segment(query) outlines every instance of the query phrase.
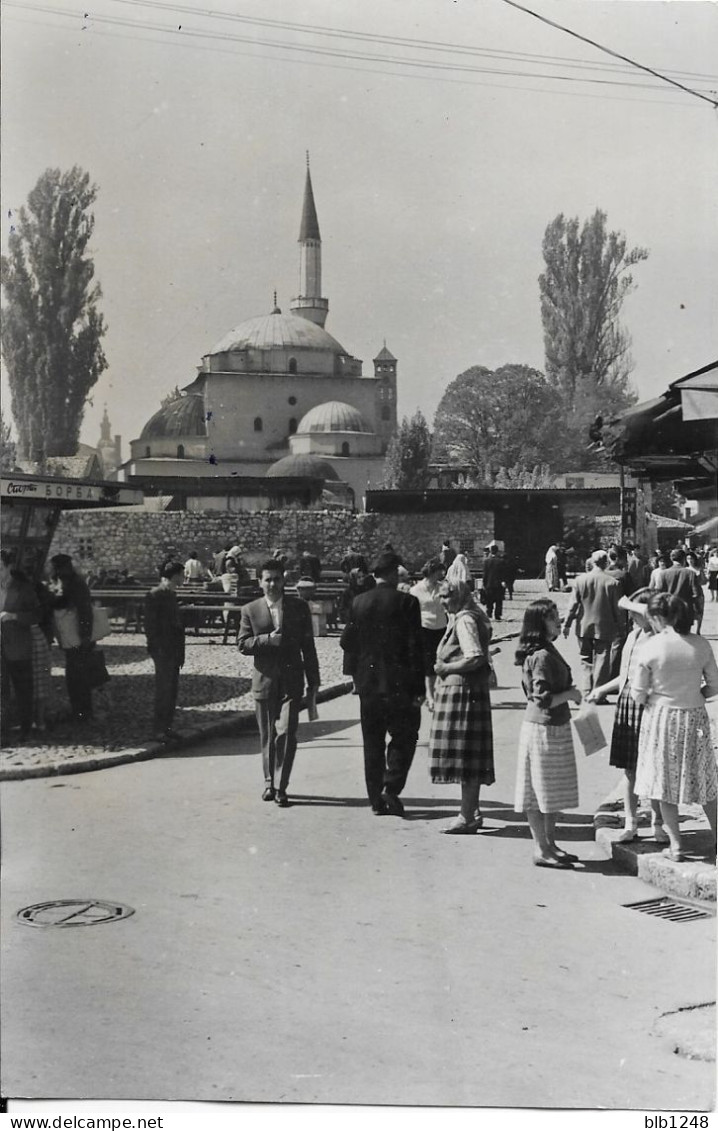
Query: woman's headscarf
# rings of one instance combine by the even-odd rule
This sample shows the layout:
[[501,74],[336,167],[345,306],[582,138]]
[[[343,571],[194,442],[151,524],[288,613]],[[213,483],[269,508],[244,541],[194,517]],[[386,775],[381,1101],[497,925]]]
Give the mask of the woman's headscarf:
[[446,575],[446,581],[453,585],[457,582],[469,582],[471,575],[465,554],[459,553],[448,568]]

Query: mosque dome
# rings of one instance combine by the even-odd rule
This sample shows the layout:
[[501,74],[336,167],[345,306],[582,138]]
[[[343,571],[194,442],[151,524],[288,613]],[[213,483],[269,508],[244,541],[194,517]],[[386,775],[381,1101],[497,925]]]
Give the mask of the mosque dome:
[[314,407],[302,418],[297,428],[297,434],[308,433],[354,432],[367,432],[366,427],[359,411],[347,403],[336,401],[330,401]]
[[282,313],[277,308],[273,313],[246,320],[230,332],[209,351],[209,355],[248,350],[301,349],[322,350],[341,355],[346,355],[346,350],[335,338],[320,326],[306,318],[290,313]]
[[206,428],[204,398],[199,394],[188,394],[175,399],[155,413],[145,425],[140,436],[141,440],[177,437],[205,437],[207,433]]
[[339,475],[330,462],[314,455],[308,454],[298,454],[285,456],[270,466],[266,473],[266,477],[306,477],[321,478],[325,480],[339,480]]

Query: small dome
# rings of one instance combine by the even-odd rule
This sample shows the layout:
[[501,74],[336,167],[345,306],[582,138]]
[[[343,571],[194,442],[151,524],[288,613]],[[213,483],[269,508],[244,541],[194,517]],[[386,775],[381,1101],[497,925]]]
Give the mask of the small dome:
[[266,477],[309,477],[333,480],[339,480],[339,475],[331,463],[317,456],[308,454],[287,455],[271,465],[266,473]]
[[341,344],[320,326],[303,317],[289,313],[282,313],[277,307],[273,313],[253,318],[243,322],[228,334],[209,351],[210,355],[246,350],[297,349],[303,348],[328,351],[332,353],[346,356],[346,352]]
[[199,394],[187,394],[174,400],[154,414],[143,428],[140,436],[140,440],[176,437],[203,437],[207,435],[206,428],[204,398]]
[[314,407],[302,419],[297,428],[297,433],[363,432],[367,431],[361,415],[357,409],[347,403],[335,401],[331,401]]

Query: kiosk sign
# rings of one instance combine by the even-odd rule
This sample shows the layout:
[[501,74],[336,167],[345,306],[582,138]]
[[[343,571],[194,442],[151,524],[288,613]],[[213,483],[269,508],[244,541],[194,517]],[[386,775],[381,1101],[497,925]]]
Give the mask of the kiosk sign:
[[621,539],[624,544],[627,542],[635,542],[636,538],[637,512],[637,488],[633,487],[623,487],[621,491]]
[[68,500],[84,502],[100,501],[102,497],[101,489],[95,485],[53,481],[40,479],[32,481],[8,478],[1,481],[0,486],[0,493],[3,498],[15,498],[19,499],[30,498],[40,500]]

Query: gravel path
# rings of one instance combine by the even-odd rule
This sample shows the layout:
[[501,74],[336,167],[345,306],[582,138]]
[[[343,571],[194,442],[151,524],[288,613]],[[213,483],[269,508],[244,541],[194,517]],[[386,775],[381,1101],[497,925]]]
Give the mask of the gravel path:
[[[6,746],[0,753],[0,780],[37,774],[71,772],[77,763],[106,766],[132,757],[150,756],[163,748],[152,743],[153,665],[146,651],[144,635],[118,632],[101,641],[111,679],[106,689],[95,693],[95,720],[79,725],[64,718],[67,712],[63,653],[54,646],[49,715],[56,720],[43,735],[35,731],[26,743]],[[249,726],[255,715],[250,687],[252,661],[240,655],[233,644],[221,645],[221,635],[187,635],[186,664],[181,674],[175,725],[189,740],[218,727],[230,726],[242,718]],[[328,695],[341,694],[347,685],[337,633],[316,640],[323,690]],[[498,639],[517,633],[527,603],[546,592],[542,582],[524,581],[517,584],[514,600],[505,604],[503,622],[495,625],[494,637]],[[558,600],[565,606],[569,600],[565,595]]]

